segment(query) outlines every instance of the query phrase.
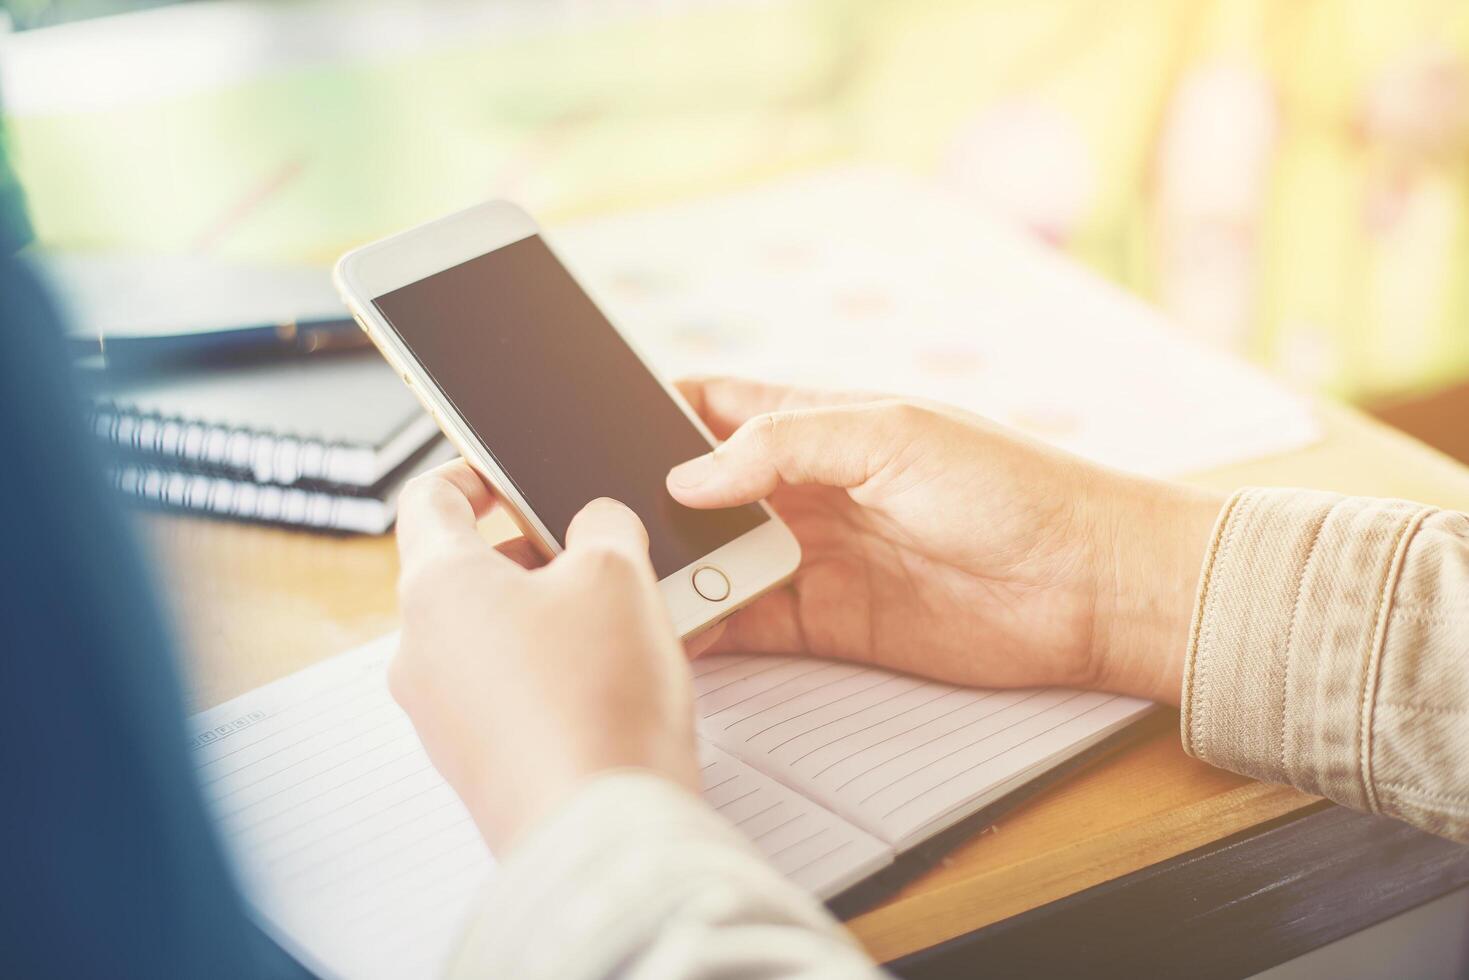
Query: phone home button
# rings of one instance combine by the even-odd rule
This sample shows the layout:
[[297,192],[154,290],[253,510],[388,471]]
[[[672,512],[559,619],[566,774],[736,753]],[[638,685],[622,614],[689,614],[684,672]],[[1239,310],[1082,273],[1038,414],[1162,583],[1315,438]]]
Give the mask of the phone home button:
[[702,566],[694,571],[692,575],[692,583],[696,592],[709,601],[716,602],[722,601],[730,595],[731,588],[727,576],[720,570],[712,566]]

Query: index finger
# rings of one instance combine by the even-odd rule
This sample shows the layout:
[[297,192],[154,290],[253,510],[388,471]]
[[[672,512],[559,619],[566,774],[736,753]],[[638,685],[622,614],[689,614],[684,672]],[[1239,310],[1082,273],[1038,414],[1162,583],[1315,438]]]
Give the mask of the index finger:
[[497,501],[495,494],[463,457],[442,464],[425,473],[424,477],[436,477],[447,481],[462,493],[470,505],[476,519],[483,518],[493,507]]
[[861,391],[836,392],[735,378],[710,376],[679,379],[674,385],[719,440],[726,439],[750,418],[778,411],[852,404],[877,400],[883,396]]
[[469,465],[460,460],[436,468],[410,480],[398,498],[397,535],[400,563],[405,566],[430,559],[447,551],[463,548],[480,547],[490,550],[476,530],[477,520],[490,510],[496,501],[494,495]]

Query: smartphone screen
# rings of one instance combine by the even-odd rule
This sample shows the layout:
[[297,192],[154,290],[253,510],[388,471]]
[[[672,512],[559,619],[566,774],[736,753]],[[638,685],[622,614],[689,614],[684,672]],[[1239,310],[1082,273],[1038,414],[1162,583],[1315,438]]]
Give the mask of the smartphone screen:
[[660,580],[746,533],[769,518],[757,505],[700,512],[675,502],[664,486],[670,467],[709,450],[708,443],[538,236],[531,236],[378,297],[373,301],[560,545],[571,518],[590,500],[604,496],[622,501],[637,513],[648,529],[652,563]]

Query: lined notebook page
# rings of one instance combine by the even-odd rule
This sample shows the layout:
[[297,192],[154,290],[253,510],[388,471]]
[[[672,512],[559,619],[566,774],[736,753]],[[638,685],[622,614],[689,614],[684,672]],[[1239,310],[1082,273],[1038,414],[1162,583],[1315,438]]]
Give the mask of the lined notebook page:
[[1150,709],[1148,703],[1113,695],[1056,689],[986,690],[960,688],[863,666],[802,658],[725,656],[702,659],[695,664],[698,713],[703,737],[837,812],[899,850],[979,808],[1038,771],[1084,749]]
[[[194,717],[190,749],[247,893],[273,934],[306,964],[325,976],[384,978],[438,975],[495,864],[465,810],[431,765],[409,723],[386,691],[384,666],[397,640],[392,635],[283,679]],[[816,894],[828,896],[889,862],[891,850],[884,844],[713,746],[702,744],[701,761],[706,798],[755,843],[776,868]]]
[[462,805],[430,765],[407,720],[386,692],[383,668],[395,645],[392,636],[329,660],[196,716],[191,744],[199,778],[215,810],[248,896],[282,944],[318,973],[354,977],[429,976],[440,971],[477,893],[492,872],[493,862]]
[[704,798],[741,831],[780,872],[818,896],[829,897],[891,862],[892,850],[887,845],[824,808],[701,739],[700,750]]

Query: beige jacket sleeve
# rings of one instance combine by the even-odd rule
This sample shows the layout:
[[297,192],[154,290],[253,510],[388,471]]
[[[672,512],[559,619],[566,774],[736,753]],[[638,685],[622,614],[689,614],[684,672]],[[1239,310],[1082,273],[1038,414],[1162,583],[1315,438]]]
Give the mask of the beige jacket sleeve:
[[728,823],[699,799],[657,775],[633,771],[609,773],[592,781],[513,849],[477,910],[448,973],[454,978],[516,978],[520,980],[590,980],[594,978],[708,980],[878,978],[881,973],[820,904],[774,871]]
[[1205,761],[1264,780],[1287,783],[1351,807],[1396,817],[1439,835],[1469,842],[1469,516],[1402,501],[1347,497],[1300,490],[1246,489],[1233,496],[1220,516],[1203,570],[1184,676],[1181,731],[1186,750]]

